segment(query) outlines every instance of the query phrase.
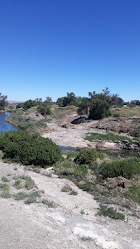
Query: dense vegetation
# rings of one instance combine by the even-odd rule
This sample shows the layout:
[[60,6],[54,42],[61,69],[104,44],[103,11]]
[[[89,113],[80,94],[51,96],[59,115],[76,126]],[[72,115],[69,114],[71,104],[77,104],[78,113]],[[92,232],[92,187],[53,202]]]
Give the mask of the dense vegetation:
[[[119,108],[125,105],[132,107],[136,106],[140,106],[140,101],[138,100],[133,100],[129,102],[123,102],[125,101],[121,98],[120,98],[118,94],[113,94],[111,95],[109,90],[107,87],[100,93],[96,93],[95,91],[91,92],[88,93],[90,97],[78,97],[72,92],[67,92],[67,96],[57,98],[56,104],[60,107],[64,107],[71,106],[79,107],[77,111],[79,115],[83,115],[86,114],[89,118],[90,119],[101,119],[110,115],[111,115],[111,108],[117,107]],[[39,112],[43,115],[50,115],[51,113],[51,107],[53,103],[51,98],[47,96],[45,102],[44,100],[43,102],[41,98],[37,98],[34,100],[28,100],[23,103],[18,104],[16,108],[23,108],[25,111],[30,108],[34,106],[38,106],[38,112]],[[117,110],[113,112],[114,116],[118,117],[120,113]]]
[[19,108],[21,108],[26,111],[27,110],[31,108],[32,107],[37,106],[38,108],[38,112],[42,114],[43,115],[47,115],[51,114],[51,106],[53,103],[51,98],[50,97],[46,97],[46,100],[44,101],[43,102],[41,98],[34,99],[36,100],[31,100],[31,99],[24,102],[25,103],[20,103],[16,105],[17,110]]
[[36,165],[41,165],[43,168],[47,165],[51,165],[57,161],[61,159],[61,153],[56,144],[54,144],[51,140],[41,137],[36,134],[32,135],[30,135],[22,131],[17,131],[19,132],[13,131],[9,131],[11,132],[1,133],[0,138],[0,148],[4,153],[4,158],[6,158],[10,159],[15,162],[19,162],[24,164],[27,165],[31,164]]
[[100,168],[98,173],[102,176],[103,179],[116,177],[121,176],[127,179],[131,179],[134,175],[140,173],[140,160],[136,158],[132,158],[132,159],[125,160],[115,161],[111,163],[103,163]]

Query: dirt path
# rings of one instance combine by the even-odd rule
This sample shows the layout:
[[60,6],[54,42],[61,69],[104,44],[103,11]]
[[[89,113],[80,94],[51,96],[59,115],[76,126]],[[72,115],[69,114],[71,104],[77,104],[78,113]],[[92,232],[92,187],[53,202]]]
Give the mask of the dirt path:
[[[137,218],[132,217],[127,221],[112,220],[107,218],[96,216],[98,209],[98,205],[91,195],[81,190],[71,182],[65,179],[58,179],[57,176],[48,177],[40,174],[29,171],[25,167],[21,166],[15,168],[15,165],[0,163],[0,176],[6,176],[10,179],[14,176],[23,175],[30,176],[35,182],[39,190],[45,190],[44,194],[46,198],[56,203],[57,207],[55,208],[49,208],[41,203],[33,203],[29,205],[26,204],[22,201],[17,201],[13,198],[5,199],[0,198],[0,241],[2,249],[58,249],[100,249],[98,248],[107,249],[140,249],[140,223]],[[74,191],[77,191],[77,195],[73,196],[61,191],[65,185],[69,185]]]

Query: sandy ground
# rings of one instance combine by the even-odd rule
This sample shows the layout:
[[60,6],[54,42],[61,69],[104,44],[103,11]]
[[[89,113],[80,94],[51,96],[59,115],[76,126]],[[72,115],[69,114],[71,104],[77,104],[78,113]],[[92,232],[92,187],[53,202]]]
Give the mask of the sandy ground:
[[[57,204],[57,208],[49,208],[41,203],[35,203],[28,205],[21,201],[17,201],[13,198],[5,199],[0,198],[0,248],[5,249],[75,249],[140,249],[140,221],[135,217],[131,217],[127,220],[123,221],[117,220],[113,220],[109,218],[100,217],[96,215],[98,208],[98,204],[91,195],[81,190],[71,182],[65,179],[60,179],[56,176],[49,177],[27,170],[27,168],[22,166],[15,167],[15,165],[10,164],[0,163],[0,177],[4,176],[11,177],[25,174],[29,176],[33,179],[40,190],[45,190],[44,196]],[[66,192],[61,191],[62,187],[67,184],[79,194],[75,196],[70,195]]]

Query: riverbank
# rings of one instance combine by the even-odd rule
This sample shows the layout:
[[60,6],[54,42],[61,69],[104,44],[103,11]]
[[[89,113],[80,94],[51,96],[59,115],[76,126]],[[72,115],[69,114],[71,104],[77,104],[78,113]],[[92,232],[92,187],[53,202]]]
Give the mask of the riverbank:
[[[134,129],[140,125],[140,116],[135,116],[126,118],[122,117],[118,118],[114,117],[105,118],[101,120],[88,120],[83,118],[79,119],[80,116],[77,113],[72,107],[64,108],[59,108],[55,106],[52,111],[52,114],[45,117],[38,113],[36,107],[31,108],[26,111],[19,109],[12,112],[10,117],[6,118],[8,122],[28,132],[35,132],[39,133],[43,137],[52,139],[58,146],[62,147],[79,148],[79,149],[86,148],[94,148],[99,150],[120,151],[123,149],[129,150],[140,151],[140,142],[134,141],[133,143],[133,137],[130,136],[130,132]],[[110,133],[124,137],[124,141],[120,140],[115,141],[109,140],[102,140],[94,139],[93,141],[89,141],[85,139],[88,133],[98,133],[104,135]],[[127,141],[131,139],[131,142]]]
[[[86,138],[87,134],[94,133],[101,134],[105,135],[107,131],[95,128],[91,128],[98,122],[96,121],[92,121],[89,123],[84,123],[75,125],[69,124],[69,126],[58,125],[57,123],[49,123],[47,124],[48,128],[48,131],[42,134],[43,137],[52,139],[58,146],[76,148],[80,149],[85,148],[92,148],[103,151],[120,151],[124,149],[128,150],[139,151],[140,151],[140,143],[135,141],[133,142],[133,137],[129,136],[126,137],[126,134],[121,134],[122,137],[124,137],[124,141],[120,141],[114,142],[110,140],[111,141],[104,141],[106,140],[101,141],[97,140],[91,141],[86,140]],[[112,133],[115,134],[117,133]]]

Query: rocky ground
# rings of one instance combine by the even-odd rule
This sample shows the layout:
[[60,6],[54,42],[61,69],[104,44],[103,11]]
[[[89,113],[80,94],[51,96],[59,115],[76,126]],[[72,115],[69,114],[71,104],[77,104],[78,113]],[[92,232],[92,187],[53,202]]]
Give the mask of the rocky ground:
[[[43,169],[41,172],[37,173],[29,171],[27,167],[4,163],[0,162],[0,183],[3,184],[4,177],[6,177],[8,181],[4,183],[9,184],[11,197],[7,198],[0,198],[0,243],[2,249],[23,249],[27,248],[34,249],[64,249],[62,248],[81,249],[140,249],[140,221],[136,216],[131,216],[123,221],[119,220],[113,220],[109,218],[105,218],[101,216],[97,216],[98,208],[99,208],[98,204],[91,195],[81,190],[71,182],[65,179],[60,179],[54,174],[52,169],[50,169],[52,173],[51,177],[48,177],[48,169]],[[23,200],[16,200],[13,195],[23,191],[25,192],[40,191],[41,196],[37,198],[37,202],[30,204],[25,204]],[[27,176],[34,180],[35,185],[31,190],[31,186],[26,189],[23,183]],[[62,192],[63,186],[68,186],[76,192],[76,195],[71,195],[67,192]],[[21,188],[17,188],[16,179],[22,179]],[[42,203],[43,198],[49,201],[46,205]]]
[[85,140],[86,134],[91,133],[97,133],[106,134],[106,132],[111,132],[115,134],[118,134],[122,136],[126,136],[130,138],[129,132],[135,128],[139,125],[140,125],[140,117],[135,117],[126,119],[124,118],[119,118],[121,119],[111,117],[100,120],[88,120],[82,123],[76,124],[72,124],[73,120],[78,120],[76,119],[80,117],[75,113],[77,112],[72,112],[67,115],[65,115],[59,120],[54,119],[47,123],[47,132],[43,132],[42,136],[46,138],[49,138],[53,140],[57,145],[65,147],[80,148],[95,148],[101,150],[118,150],[118,151],[126,147],[127,146],[126,144],[116,143],[110,141],[96,142],[98,141],[91,142],[87,140]]

